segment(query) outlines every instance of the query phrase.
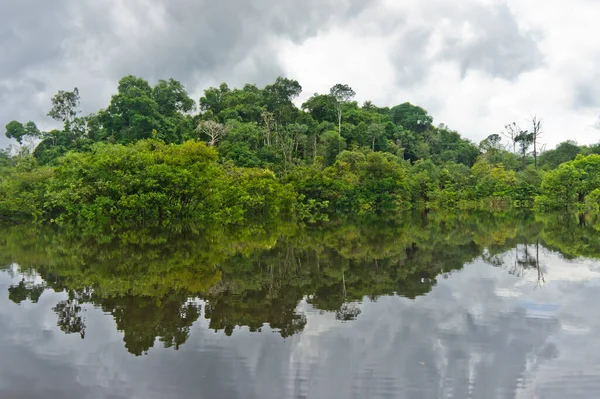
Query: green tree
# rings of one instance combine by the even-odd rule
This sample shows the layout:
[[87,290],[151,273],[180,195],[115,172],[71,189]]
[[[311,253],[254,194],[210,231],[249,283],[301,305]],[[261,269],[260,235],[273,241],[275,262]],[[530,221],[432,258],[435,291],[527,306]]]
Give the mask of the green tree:
[[330,88],[330,95],[335,101],[335,108],[337,113],[338,127],[338,135],[341,136],[342,112],[344,104],[345,104],[352,100],[356,94],[352,88],[346,84],[342,84],[338,83]]
[[302,104],[302,109],[310,113],[316,122],[333,122],[337,120],[336,99],[330,94],[318,94],[316,93]]
[[180,113],[186,113],[192,111],[195,105],[193,100],[189,97],[185,88],[181,83],[171,78],[167,81],[163,80],[159,80],[157,84],[152,89],[152,96],[156,102],[158,107],[158,112],[165,117],[173,117]]
[[522,165],[523,171],[526,167],[526,162],[527,152],[533,143],[534,139],[534,134],[527,131],[521,131],[516,137],[515,135],[514,141],[519,145],[522,158]]
[[594,154],[588,156],[578,155],[572,163],[577,170],[581,173],[577,190],[578,203],[583,204],[587,195],[593,191],[600,188],[600,155]]
[[539,158],[540,164],[543,168],[548,169],[555,169],[561,164],[575,159],[577,155],[581,153],[581,149],[575,141],[568,140],[557,145],[555,149],[547,151],[541,154]]
[[24,125],[17,121],[13,120],[6,125],[6,130],[5,134],[7,138],[11,139],[15,139],[21,146],[24,140],[32,140],[41,137],[42,134],[39,130],[34,122],[30,121]]
[[381,139],[385,136],[385,129],[383,125],[381,124],[376,124],[374,123],[369,126],[366,133],[371,142],[371,150],[375,152],[375,143]]
[[422,108],[407,102],[390,108],[390,115],[393,122],[405,128],[415,132],[422,132],[433,122],[433,118]]
[[541,185],[541,195],[535,198],[535,208],[542,211],[556,209],[562,209],[566,211],[572,210],[576,202],[576,194],[582,174],[582,171],[575,167],[571,162],[561,164],[557,169],[545,173]]
[[79,113],[80,97],[78,88],[76,86],[71,92],[61,90],[51,98],[52,107],[48,114],[53,120],[61,121],[65,124],[65,128],[67,128],[73,120]]
[[274,83],[266,86],[263,90],[264,103],[267,110],[274,115],[275,129],[277,131],[285,124],[292,122],[297,113],[297,109],[292,101],[301,94],[302,88],[300,84],[295,80],[282,77],[278,77]]
[[129,75],[123,78],[119,81],[118,94],[114,95],[108,108],[99,114],[102,122],[110,136],[114,137],[117,142],[123,143],[127,143],[142,139],[150,138],[153,130],[159,129],[160,119],[160,115],[158,111],[158,105],[152,95],[152,89],[146,80]]

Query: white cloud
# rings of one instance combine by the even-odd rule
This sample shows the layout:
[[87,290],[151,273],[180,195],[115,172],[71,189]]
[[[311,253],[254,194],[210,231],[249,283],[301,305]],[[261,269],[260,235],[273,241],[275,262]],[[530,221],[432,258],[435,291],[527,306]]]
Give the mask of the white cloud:
[[[463,74],[461,70],[463,59],[452,59],[453,51],[464,52],[480,41],[486,27],[471,18],[466,10],[470,7],[495,5],[498,9],[490,11],[487,21],[494,22],[504,3],[495,1],[484,2],[472,0],[450,10],[445,2],[381,2],[378,7],[364,12],[354,23],[333,28],[301,43],[284,43],[279,52],[283,70],[300,81],[306,89],[304,95],[309,96],[315,91],[323,92],[339,81],[352,85],[360,101],[370,99],[381,105],[392,105],[406,101],[417,103],[430,111],[438,123],[444,123],[476,142],[490,134],[500,132],[506,123],[517,121],[525,126],[533,113],[544,119],[545,131],[544,139],[550,148],[567,139],[575,139],[581,144],[599,142],[600,131],[590,128],[600,113],[600,98],[597,106],[576,107],[578,86],[588,84],[595,75],[600,54],[600,43],[592,39],[598,32],[596,16],[600,14],[600,4],[587,1],[545,3],[544,7],[532,0],[508,3],[520,33],[534,36],[544,60],[536,67],[520,72],[513,80],[491,74],[510,57],[524,57],[501,43],[480,60],[481,68],[470,68]],[[399,63],[394,59],[411,38],[410,34],[422,28],[431,31],[421,52],[400,55],[404,61]],[[412,81],[396,82],[403,73],[416,78]],[[457,43],[449,49],[447,37],[453,34]],[[422,68],[422,79],[411,68]],[[504,64],[511,68],[522,62],[517,59],[514,64]],[[447,54],[447,60],[439,59],[440,54]],[[487,14],[474,13],[475,18]],[[504,32],[499,25],[498,36]]]

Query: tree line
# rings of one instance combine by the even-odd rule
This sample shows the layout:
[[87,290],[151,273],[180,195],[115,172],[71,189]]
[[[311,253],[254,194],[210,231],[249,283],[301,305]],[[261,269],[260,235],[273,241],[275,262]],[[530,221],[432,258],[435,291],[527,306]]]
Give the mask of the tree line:
[[42,132],[34,122],[12,121],[6,125],[6,136],[15,140],[20,146],[0,152],[0,216],[4,218],[26,218],[46,221],[96,223],[165,223],[174,218],[236,223],[251,217],[268,217],[285,213],[312,222],[340,215],[391,215],[407,209],[504,209],[512,207],[534,208],[539,211],[584,209],[598,210],[600,195],[600,145],[582,146],[567,140],[551,150],[544,150],[542,121],[534,115],[523,129],[516,121],[476,144],[443,124],[436,125],[426,110],[409,102],[382,108],[368,101],[359,106],[353,89],[345,84],[335,84],[328,93],[312,95],[299,108],[294,102],[303,90],[297,81],[282,77],[261,88],[251,84],[231,89],[226,83],[206,89],[198,102],[190,97],[182,84],[174,79],[160,80],[153,86],[141,77],[127,76],[121,79],[108,107],[82,117],[79,90],[59,91],[52,99],[48,116],[62,123],[62,128]]

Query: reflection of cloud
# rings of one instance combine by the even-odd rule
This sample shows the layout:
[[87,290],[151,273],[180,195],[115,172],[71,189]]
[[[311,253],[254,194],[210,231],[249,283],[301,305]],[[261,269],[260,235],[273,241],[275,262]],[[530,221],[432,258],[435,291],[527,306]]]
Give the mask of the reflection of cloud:
[[[201,317],[193,326],[189,339],[179,352],[156,345],[147,356],[137,358],[126,353],[112,317],[90,307],[85,315],[88,331],[85,340],[59,333],[51,306],[64,296],[46,291],[37,305],[14,305],[4,296],[0,297],[0,332],[5,339],[0,342],[0,352],[21,357],[15,364],[0,358],[0,396],[7,394],[39,396],[38,392],[26,389],[28,381],[54,367],[56,371],[37,381],[36,388],[63,384],[61,395],[83,397],[91,391],[103,397],[262,398],[306,397],[311,398],[343,397],[470,398],[533,398],[589,397],[600,384],[600,320],[594,306],[600,299],[598,274],[587,274],[593,261],[567,262],[548,252],[540,260],[546,268],[548,284],[538,290],[527,275],[518,277],[478,260],[446,278],[441,278],[429,294],[412,300],[395,296],[381,297],[375,302],[365,300],[360,306],[361,313],[355,321],[340,323],[333,313],[321,313],[302,300],[297,310],[307,316],[304,332],[283,339],[266,326],[261,333],[251,333],[243,327],[230,337],[208,329],[209,321]],[[13,278],[0,273],[0,288],[4,293]]]

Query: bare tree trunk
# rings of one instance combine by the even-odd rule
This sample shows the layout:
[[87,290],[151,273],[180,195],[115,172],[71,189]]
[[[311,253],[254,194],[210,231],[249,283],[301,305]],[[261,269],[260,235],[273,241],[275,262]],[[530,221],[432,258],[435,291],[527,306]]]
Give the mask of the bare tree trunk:
[[536,266],[538,274],[538,285],[540,285],[541,286],[544,282],[545,284],[545,279],[542,271],[541,270],[539,262],[539,240],[540,239],[536,240]]
[[538,158],[537,146],[539,138],[542,134],[542,121],[539,119],[534,115],[531,120],[532,126],[533,139],[534,153],[534,162],[535,168],[537,171],[537,156]]
[[534,149],[534,166],[537,171],[537,139],[534,133],[534,143],[533,141]]
[[338,115],[338,155],[341,149],[341,122],[342,116],[341,105],[339,106]]

